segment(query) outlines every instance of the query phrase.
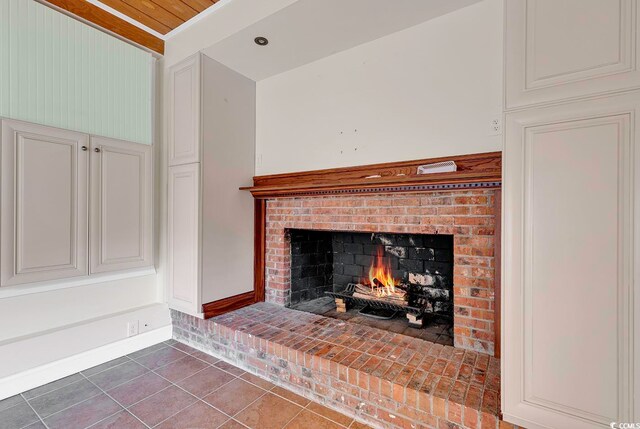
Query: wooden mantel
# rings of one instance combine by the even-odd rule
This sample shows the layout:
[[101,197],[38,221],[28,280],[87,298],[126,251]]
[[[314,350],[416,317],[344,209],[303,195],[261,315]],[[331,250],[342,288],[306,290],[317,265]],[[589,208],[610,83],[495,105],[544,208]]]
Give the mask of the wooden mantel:
[[[431,190],[455,189],[481,187],[497,187],[501,186],[502,162],[502,152],[490,152],[486,153],[387,163],[360,166],[260,176],[253,177],[254,186],[239,188],[251,192],[256,199],[265,199],[292,196],[311,196],[392,192],[422,192]],[[457,166],[457,172],[421,175],[417,173],[418,166],[435,163],[453,160]]]

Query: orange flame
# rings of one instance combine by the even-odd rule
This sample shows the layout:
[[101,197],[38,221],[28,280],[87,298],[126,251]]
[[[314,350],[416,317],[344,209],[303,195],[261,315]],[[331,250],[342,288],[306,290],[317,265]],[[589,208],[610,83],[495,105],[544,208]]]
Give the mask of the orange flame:
[[382,247],[378,247],[377,255],[369,270],[369,281],[372,289],[372,293],[379,297],[390,296],[394,294],[397,281],[393,278],[389,261],[384,259]]

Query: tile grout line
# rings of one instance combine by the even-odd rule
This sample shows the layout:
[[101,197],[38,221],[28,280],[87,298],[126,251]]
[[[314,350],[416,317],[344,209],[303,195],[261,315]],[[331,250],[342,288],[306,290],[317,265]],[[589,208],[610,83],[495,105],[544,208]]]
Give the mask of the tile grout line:
[[[30,408],[35,414],[36,416],[46,429],[49,429],[48,425],[46,424],[40,414],[36,412],[36,411],[29,402],[21,393],[20,395]],[[32,422],[22,427],[24,428],[28,427],[30,425],[37,422]]]
[[[201,398],[199,398],[190,392],[168,379],[157,373],[156,370],[182,360],[188,357],[192,357],[207,364],[207,367],[177,381],[182,381],[210,367],[214,367],[219,370],[230,375],[235,379],[240,377],[210,363],[192,356],[192,354],[176,348],[171,345],[167,345],[167,346],[186,354],[186,356],[162,366],[154,369],[151,369],[134,360],[136,362],[154,374],[170,383],[170,385],[163,389],[137,402],[132,404],[124,408],[137,418],[138,417],[128,410],[135,405],[164,391],[173,386],[183,391],[196,399],[194,403],[188,405],[155,425],[154,427],[159,425],[188,408],[199,402],[201,402],[210,407],[220,412],[231,419],[231,416],[208,403]],[[217,391],[233,381],[233,379],[211,392],[207,393],[207,396]],[[145,426],[149,427],[144,421]]]
[[109,398],[112,400],[122,408],[122,410],[119,410],[115,413],[91,425],[84,429],[87,429],[123,411],[126,411],[136,419],[142,423],[145,427],[149,428],[149,427],[146,423],[139,419],[136,415],[132,413],[118,401],[114,398],[106,391],[99,386],[97,385],[87,378],[88,381],[90,382],[100,390]]
[[[78,371],[77,374],[80,374],[86,378],[101,374],[105,372],[118,367],[127,363],[133,360],[126,355],[123,355],[125,356],[122,356],[112,360],[118,360],[116,359],[126,358],[127,360],[111,367],[104,369],[93,374],[87,376],[87,375],[83,373],[99,365],[94,366],[81,371]],[[111,361],[108,361],[103,364],[100,365],[103,365],[110,362]]]
[[[160,392],[156,392],[156,394],[169,388],[170,387],[174,386],[195,398],[196,398],[196,401],[179,410],[175,413],[169,416],[155,425],[153,426],[155,427],[160,425],[178,414],[183,411],[199,402],[201,402],[207,406],[212,408],[226,416],[230,419],[233,417],[203,400],[203,398],[199,398],[190,392],[180,386],[156,373],[160,377],[168,381],[171,385],[166,388],[161,390]],[[231,374],[234,378],[213,391],[204,396],[210,395],[219,390],[230,383],[234,380],[240,378],[232,374]],[[151,397],[155,395],[154,394],[138,402],[138,403]],[[184,378],[178,381],[182,381],[191,376]],[[211,367],[214,365],[208,365]],[[202,371],[208,368],[204,368]]]
[[[272,391],[275,387],[279,387],[293,394],[297,393],[285,387],[281,386],[250,371],[246,371],[236,365],[219,358],[209,352],[197,349],[188,344],[174,340],[173,344],[160,343],[172,348],[185,354],[185,356],[154,369],[145,366],[135,359],[125,355],[128,360],[112,367],[103,370],[88,376],[81,371],[76,374],[82,377],[80,380],[73,382],[59,388],[31,398],[34,399],[56,391],[65,387],[78,383],[83,380],[86,380],[94,386],[102,393],[119,405],[122,409],[90,425],[86,429],[94,426],[124,411],[130,414],[148,428],[151,427],[131,412],[130,408],[147,399],[148,399],[173,386],[183,391],[195,399],[195,401],[155,425],[159,425],[198,403],[202,403],[207,406],[219,412],[228,419],[223,424],[232,420],[246,427],[246,425],[233,417],[238,415],[269,393],[290,403],[299,407],[299,411],[290,419],[285,423],[284,428],[288,425],[300,415],[305,410],[345,428],[352,426],[356,420],[352,418],[349,426],[344,426],[330,418],[316,412],[307,407],[313,403],[323,406],[323,404],[301,396],[310,402],[303,406]],[[152,373],[169,383],[169,386],[126,407],[115,399],[104,389],[91,380],[90,377],[100,374],[123,365],[129,362],[133,362],[148,370],[145,373],[112,387],[110,390],[114,389],[125,384],[136,380],[147,374]],[[230,383],[238,379],[262,390],[264,392],[257,398],[248,404],[232,416],[227,413],[206,402],[203,398],[221,390]],[[231,380],[200,398],[175,383],[183,381],[211,367],[228,374],[233,377]],[[156,372],[157,370],[185,359],[190,356],[206,364],[204,368],[188,376],[174,382],[164,377]],[[244,378],[246,374],[252,375],[271,384],[272,388],[266,389]],[[221,362],[224,362],[242,371],[242,374],[238,375],[215,365]],[[209,362],[192,355],[197,351],[219,360],[213,364]],[[47,418],[69,409],[70,408],[83,403],[99,395],[99,393],[47,416]],[[48,429],[48,425],[44,422],[44,418],[40,416],[31,405],[21,392],[20,395],[36,415],[44,426]],[[182,344],[190,348],[191,352],[172,346],[177,343]],[[162,347],[138,357],[141,358],[150,354],[166,348]]]
[[[336,424],[344,428],[349,428],[351,425],[355,420],[354,418],[347,416],[340,412],[338,413],[351,419],[351,422],[349,422],[349,426],[346,426],[334,420],[315,411],[308,408],[308,407],[311,403],[315,403],[324,406],[324,405],[318,403],[314,401],[311,401],[304,409],[327,420]],[[339,411],[337,411],[325,406],[325,409],[326,408],[332,411],[338,412]]]
[[[259,376],[248,371],[245,371],[246,374],[252,374],[261,379],[269,382],[275,386],[271,388],[267,392],[272,394],[302,408],[292,419],[287,422],[285,426],[287,425],[305,409],[309,411],[314,414],[326,419],[338,425],[346,428],[345,426],[335,421],[328,417],[322,415],[308,408],[311,403],[315,403],[326,408],[344,415],[342,412],[333,409],[325,405],[308,398],[293,391],[283,386],[281,386],[269,380],[266,380]],[[295,402],[276,393],[272,391],[274,387],[279,387],[287,391],[306,399],[310,402],[303,407]],[[234,416],[236,416],[259,399],[265,395],[263,394],[258,398],[236,413]],[[261,387],[254,384],[247,380],[243,379],[239,376],[236,377],[257,387]],[[222,388],[223,386],[212,392],[207,395],[209,395]],[[184,343],[180,343],[190,347],[192,346]],[[352,421],[350,424],[356,419],[350,417]],[[222,358],[221,361],[226,362]],[[233,365],[234,366],[241,369],[240,367]]]
[[[37,388],[43,387],[50,383],[48,383],[30,390],[23,392],[19,394],[27,401],[33,400],[35,399],[46,395],[57,391],[64,388],[82,381],[82,379],[79,379],[79,380],[71,382],[47,392],[37,395],[31,398],[25,398],[24,394],[32,390],[39,389]],[[69,376],[50,382],[54,383],[65,378],[70,377],[74,375],[80,375],[80,372],[76,372],[78,373],[70,374]]]
[[[99,392],[94,395],[87,397],[82,400],[62,409],[53,413],[43,417],[32,407],[36,413],[38,417],[40,417],[44,424],[44,420],[49,418],[60,413],[69,409],[75,406],[83,403],[100,395],[102,393],[100,392]],[[29,405],[31,406],[30,402]]]
[[[261,377],[248,371],[245,371],[246,374],[251,374],[274,385],[274,386],[266,392],[271,393],[278,397],[290,402],[295,405],[300,406],[299,404],[272,391],[275,387],[279,387],[289,392],[297,395],[308,400],[310,402],[303,407],[301,406],[302,410],[298,414],[303,410],[307,410],[312,413],[328,420],[343,427],[348,428],[348,426],[345,426],[326,416],[324,416],[308,408],[311,403],[314,403],[324,407],[332,411],[345,415],[341,412],[333,409],[321,403],[308,398],[293,391],[285,387],[272,382]],[[257,387],[261,387],[249,381],[244,379],[240,376],[235,376],[238,378]],[[254,403],[252,402],[244,408],[234,415],[238,415],[242,411],[252,404]],[[221,386],[221,387],[208,394],[209,395],[219,390],[225,386]],[[356,420],[348,416],[352,420],[349,425],[350,425]],[[288,425],[291,421],[291,420],[287,422]],[[188,344],[182,343],[190,347]],[[242,369],[242,368],[235,366],[238,368]],[[258,397],[254,402],[258,400]],[[265,390],[264,388],[261,389]]]
[[[308,399],[309,401],[325,407],[331,410],[351,418],[350,426],[351,425],[358,420],[355,419],[355,418],[348,416],[341,411],[333,409],[333,408],[321,403],[311,399],[304,397],[306,396],[300,395],[304,398]],[[306,405],[308,406],[303,407],[303,409],[307,409],[311,412],[332,422],[344,427],[344,426],[328,417],[322,415],[313,411],[313,410],[308,409],[309,404]],[[293,393],[297,394],[298,393],[294,392],[286,387],[273,383],[271,380],[267,380],[273,384]],[[190,345],[191,344],[182,343],[190,347],[195,348]],[[334,344],[328,341],[322,340],[330,344]],[[253,374],[253,373],[249,371],[244,371],[250,374]],[[222,357],[220,361],[226,362]],[[204,351],[201,351],[207,354],[211,355],[211,354]],[[290,402],[294,402],[287,399],[287,398],[282,398],[287,400]],[[218,356],[214,355],[211,356],[218,358]],[[274,393],[276,395],[281,397],[281,396]],[[254,375],[258,376],[259,375],[255,374]],[[287,424],[291,423],[289,421]]]

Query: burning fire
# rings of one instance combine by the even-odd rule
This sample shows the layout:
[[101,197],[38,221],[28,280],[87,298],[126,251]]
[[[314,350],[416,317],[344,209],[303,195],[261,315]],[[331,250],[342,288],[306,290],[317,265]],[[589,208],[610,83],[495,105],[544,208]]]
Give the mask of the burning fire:
[[372,294],[378,297],[384,297],[397,295],[395,287],[398,283],[393,277],[391,272],[391,268],[388,260],[384,259],[382,247],[378,247],[377,255],[372,264],[369,271],[369,281]]

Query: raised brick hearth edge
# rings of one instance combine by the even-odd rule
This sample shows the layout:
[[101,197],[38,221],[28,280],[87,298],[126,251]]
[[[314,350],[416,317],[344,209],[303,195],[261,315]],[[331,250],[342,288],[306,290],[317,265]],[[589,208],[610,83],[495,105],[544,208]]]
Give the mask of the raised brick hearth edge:
[[211,319],[204,320],[172,310],[175,339],[220,358],[279,385],[377,428],[482,429],[510,429],[514,426],[499,420],[499,360],[484,354],[429,342],[320,316],[288,309],[268,303],[261,303]]

